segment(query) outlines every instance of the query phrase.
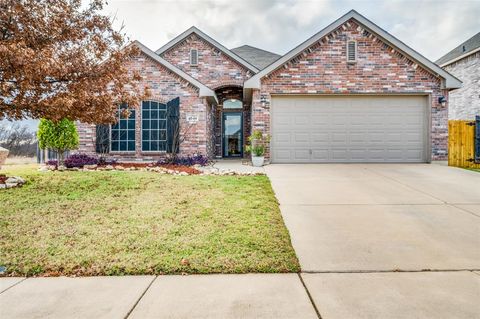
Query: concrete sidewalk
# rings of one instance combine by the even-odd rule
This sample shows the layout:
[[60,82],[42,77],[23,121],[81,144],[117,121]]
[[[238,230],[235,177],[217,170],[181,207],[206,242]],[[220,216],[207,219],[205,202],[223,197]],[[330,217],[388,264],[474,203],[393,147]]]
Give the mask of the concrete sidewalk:
[[207,318],[318,318],[316,313],[298,274],[246,274],[240,275],[148,276],[57,278],[0,278],[0,286],[3,291],[0,295],[0,318],[59,318]]
[[[478,318],[480,314],[480,273],[460,271],[456,272],[428,272],[398,273],[393,276],[388,273],[261,274],[231,275],[150,276],[56,278],[0,278],[0,319],[19,318],[31,319],[36,318],[197,318],[314,318],[333,319],[364,318],[449,318]],[[316,307],[321,315],[316,312]]]

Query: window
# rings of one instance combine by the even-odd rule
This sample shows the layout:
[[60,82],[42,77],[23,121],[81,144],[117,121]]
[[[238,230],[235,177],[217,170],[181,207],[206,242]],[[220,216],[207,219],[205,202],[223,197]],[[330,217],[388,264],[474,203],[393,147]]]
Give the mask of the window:
[[155,101],[142,101],[142,151],[151,151],[155,152],[167,150],[167,109],[166,105]]
[[118,107],[117,116],[117,123],[111,126],[111,151],[116,152],[131,152],[135,151],[135,109],[127,109],[127,105],[122,105]]
[[190,64],[193,66],[197,66],[198,64],[198,50],[196,49],[191,49],[190,52]]
[[243,105],[242,102],[242,101],[235,99],[228,99],[223,102],[223,108],[226,109],[241,109]]
[[347,62],[352,63],[352,62],[356,62],[357,58],[357,45],[356,41],[352,40],[348,40],[350,41],[347,41]]

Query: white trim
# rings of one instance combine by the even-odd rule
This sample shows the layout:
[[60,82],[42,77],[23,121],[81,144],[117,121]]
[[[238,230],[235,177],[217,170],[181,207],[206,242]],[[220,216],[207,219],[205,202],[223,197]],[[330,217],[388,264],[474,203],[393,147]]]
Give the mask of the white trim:
[[244,88],[260,89],[260,79],[274,71],[300,54],[306,49],[310,47],[327,35],[351,19],[354,19],[382,40],[405,54],[435,74],[442,77],[444,80],[442,84],[444,89],[453,89],[462,87],[462,82],[411,48],[358,13],[353,9],[328,26],[287,53],[279,59],[249,79],[244,84]]
[[460,60],[469,56],[475,53],[480,51],[480,47],[477,48],[462,55],[448,61],[440,65],[442,68]]
[[199,36],[205,40],[235,61],[255,73],[260,72],[257,68],[243,59],[239,56],[232,52],[209,36],[197,28],[193,26],[179,35],[154,52],[159,55],[160,55],[193,33],[197,34]]
[[190,83],[199,89],[199,97],[212,97],[218,104],[218,100],[215,92],[203,84],[186,73],[162,58],[154,52],[144,45],[137,40],[135,40],[132,44],[137,46],[143,53],[152,59]]

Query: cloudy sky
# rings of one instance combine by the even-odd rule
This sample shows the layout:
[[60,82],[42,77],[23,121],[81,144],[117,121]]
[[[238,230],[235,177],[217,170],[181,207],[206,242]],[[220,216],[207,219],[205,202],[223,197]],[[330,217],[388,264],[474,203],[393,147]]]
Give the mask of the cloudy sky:
[[155,51],[166,42],[193,25],[199,28],[230,49],[245,44],[251,45],[281,54],[285,53],[350,10],[354,9],[431,60],[435,60],[462,42],[480,31],[480,0],[432,0],[428,1],[416,0],[375,0],[371,1],[361,0],[197,0],[109,0],[104,13],[115,15],[119,22],[125,23],[125,31],[130,38],[139,40]]

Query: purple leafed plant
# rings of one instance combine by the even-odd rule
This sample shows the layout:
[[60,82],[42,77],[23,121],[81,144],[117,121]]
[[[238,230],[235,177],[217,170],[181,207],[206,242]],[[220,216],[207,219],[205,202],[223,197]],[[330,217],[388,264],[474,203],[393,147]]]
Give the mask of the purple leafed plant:
[[49,166],[56,166],[58,165],[58,161],[56,160],[49,160],[45,163]]
[[157,162],[157,165],[170,164],[189,166],[197,165],[204,166],[208,165],[209,160],[208,159],[208,158],[202,155],[195,155],[191,156],[187,156],[172,158],[166,158],[162,159]]
[[82,168],[86,165],[95,165],[99,163],[99,161],[97,157],[90,156],[85,154],[72,154],[65,159],[64,163],[67,168]]

